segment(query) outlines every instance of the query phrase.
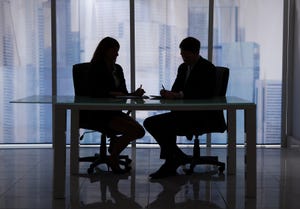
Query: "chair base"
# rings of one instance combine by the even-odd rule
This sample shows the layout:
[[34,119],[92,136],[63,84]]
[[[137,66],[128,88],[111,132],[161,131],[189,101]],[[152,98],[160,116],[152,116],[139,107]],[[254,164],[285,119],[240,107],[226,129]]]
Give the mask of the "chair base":
[[218,160],[218,156],[196,156],[198,157],[192,156],[191,159],[190,165],[189,169],[185,169],[185,172],[188,174],[190,174],[194,172],[194,169],[196,165],[213,165],[218,167],[218,170],[219,174],[223,174],[223,172],[225,169],[225,163],[221,162]]
[[200,153],[200,148],[198,135],[196,135],[196,137],[194,140],[193,152],[193,156],[191,156],[190,167],[189,169],[185,169],[186,174],[190,174],[194,172],[194,167],[197,165],[213,165],[218,166],[218,168],[219,174],[223,174],[223,172],[225,169],[225,163],[221,162],[218,160],[218,156],[201,156]]
[[[101,164],[106,164],[108,172],[110,170],[109,161],[109,156],[107,150],[106,143],[106,139],[107,135],[103,133],[102,132],[101,139],[100,148],[99,153],[97,153],[93,156],[81,157],[79,158],[79,162],[92,162],[87,170],[88,174],[93,174],[96,167]],[[125,167],[126,171],[130,167],[130,163],[133,161],[127,156],[129,155],[119,155],[119,164]]]
[[[88,174],[93,174],[95,170],[96,167],[101,164],[106,164],[108,172],[110,170],[109,163],[109,157],[108,155],[102,156],[101,155],[96,153],[94,156],[81,157],[79,158],[79,162],[92,162],[87,170]],[[128,169],[132,160],[127,156],[129,155],[120,155],[119,158],[119,164],[125,167],[125,169]]]

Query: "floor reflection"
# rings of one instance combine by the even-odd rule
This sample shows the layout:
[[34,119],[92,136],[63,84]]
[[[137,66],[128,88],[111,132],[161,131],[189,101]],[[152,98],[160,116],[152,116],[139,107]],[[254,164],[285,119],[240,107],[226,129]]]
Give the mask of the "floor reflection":
[[[150,180],[151,183],[158,183],[162,187],[162,191],[158,194],[156,199],[145,207],[148,208],[155,209],[160,208],[164,208],[168,209],[175,208],[216,208],[214,209],[221,208],[218,204],[212,202],[211,193],[211,181],[225,181],[225,175],[219,175],[215,172],[209,172],[202,174],[182,175],[177,176],[170,180],[168,179],[154,180]],[[200,184],[201,182],[205,184],[205,186],[201,188]]]
[[[96,173],[92,175],[85,174],[81,174],[77,176],[71,176],[71,182],[70,186],[71,196],[71,208],[78,208],[86,209],[95,208],[125,208],[132,209],[145,208],[158,209],[162,208],[166,209],[177,208],[220,208],[225,208],[224,202],[221,196],[217,190],[213,185],[213,182],[221,181],[225,181],[225,175],[219,175],[217,171],[213,171],[201,173],[194,173],[190,175],[183,174],[172,177],[159,180],[152,180],[144,179],[144,184],[134,184],[141,176],[130,175],[116,175],[109,172],[98,169]],[[142,198],[139,193],[143,187],[149,189],[151,194],[149,197],[145,196]],[[98,187],[98,191],[94,189]],[[85,185],[86,189],[82,186]]]
[[[125,207],[126,205],[128,209],[138,209],[143,207],[136,202],[135,202],[134,198],[126,195],[119,191],[119,180],[125,180],[129,181],[130,177],[130,174],[118,175],[113,174],[110,172],[105,172],[101,170],[97,170],[97,172],[91,175],[87,174],[80,174],[79,176],[75,176],[71,177],[73,181],[71,185],[71,191],[74,191],[73,195],[76,195],[72,197],[72,192],[71,195],[71,207],[74,208],[90,209],[95,208],[99,209],[100,208],[109,208],[111,209],[116,208],[120,209]],[[80,201],[80,195],[77,189],[81,186],[78,185],[79,178],[84,178],[88,179],[90,183],[99,183],[99,192],[96,194],[99,194],[99,201],[94,202],[90,203],[85,203],[84,201]],[[77,184],[77,188],[73,187]]]
[[[186,176],[179,170],[180,175],[157,181],[150,181],[147,176],[163,163],[158,158],[160,149],[146,149],[136,149],[136,157],[132,157],[133,161],[133,168],[130,175],[124,176],[115,175],[106,171],[106,167],[100,167],[101,172],[91,176],[85,175],[90,163],[80,163],[80,175],[70,176],[69,170],[70,164],[67,159],[66,194],[64,199],[53,199],[52,193],[53,173],[53,149],[0,149],[0,154],[3,159],[0,168],[1,173],[0,180],[0,209],[18,209],[22,208],[39,209],[57,209],[90,208],[105,209],[118,207],[119,209],[142,208],[160,209],[165,208],[195,208],[258,209],[295,209],[299,204],[300,188],[299,181],[300,164],[298,163],[300,156],[299,149],[276,149],[265,148],[257,149],[257,199],[247,199],[245,195],[244,148],[237,149],[237,175],[228,175],[226,169],[223,177],[211,172],[211,167],[202,166],[196,167],[194,175]],[[216,148],[212,150],[212,155],[217,155],[225,162],[227,149]],[[90,155],[95,154],[95,148],[80,149],[83,154]],[[69,148],[66,155],[69,156]],[[191,149],[185,149],[186,153]],[[202,153],[206,154],[204,149]]]

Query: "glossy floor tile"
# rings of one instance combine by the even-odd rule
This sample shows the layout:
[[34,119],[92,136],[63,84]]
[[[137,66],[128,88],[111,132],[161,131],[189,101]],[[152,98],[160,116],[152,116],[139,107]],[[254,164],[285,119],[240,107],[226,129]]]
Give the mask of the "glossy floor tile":
[[[185,175],[181,167],[178,170],[179,175],[160,180],[152,181],[147,178],[149,174],[159,168],[163,161],[159,160],[159,149],[153,148],[138,148],[134,151],[128,149],[124,152],[130,155],[133,160],[133,168],[129,175],[116,175],[108,172],[105,166],[99,166],[95,175],[87,175],[87,169],[90,163],[80,163],[80,173],[74,176],[69,174],[69,149],[67,155],[66,199],[53,200],[52,195],[53,150],[45,148],[37,149],[6,149],[0,148],[0,209],[62,209],[66,208],[101,209],[120,208],[129,209],[142,208],[161,209],[188,208],[214,209],[223,208],[232,209],[236,208],[259,209],[293,209],[299,207],[300,187],[300,151],[296,149],[264,148],[257,148],[257,199],[245,199],[244,158],[244,148],[237,148],[237,175],[227,175],[226,170],[223,175],[218,175],[215,168],[210,166],[197,166],[193,175]],[[226,148],[213,148],[207,151],[214,155],[218,155],[221,161],[226,161]],[[97,148],[80,148],[81,155],[92,155],[97,152]],[[185,153],[190,153],[192,149],[184,148]],[[206,154],[207,149],[203,148],[201,153]]]

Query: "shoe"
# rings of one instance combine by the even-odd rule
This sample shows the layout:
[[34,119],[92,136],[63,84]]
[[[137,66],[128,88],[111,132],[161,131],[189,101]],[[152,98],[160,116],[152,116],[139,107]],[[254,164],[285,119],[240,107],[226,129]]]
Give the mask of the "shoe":
[[180,165],[181,166],[188,164],[191,164],[192,162],[192,157],[187,155],[183,156],[177,157],[175,157],[172,159],[170,164],[177,169]]
[[[115,138],[110,138],[110,144],[108,148],[108,151],[111,155],[113,151],[117,145],[116,145],[117,143]],[[127,156],[124,160],[120,159],[119,164],[127,166],[125,165],[129,165],[128,166],[132,163],[132,160],[129,158]]]
[[110,156],[108,159],[108,163],[107,161],[108,166],[112,169],[113,173],[118,174],[124,174],[130,171],[131,169],[131,167],[126,167],[126,169],[124,169],[120,168],[119,163],[118,157],[117,160],[114,159]]
[[129,166],[132,162],[132,159],[128,158],[126,158],[125,161]]
[[164,163],[157,171],[149,175],[150,178],[151,176],[151,179],[159,179],[177,175],[176,168],[172,165],[168,163]]
[[122,165],[126,166],[127,164],[128,166],[132,163],[132,159],[131,159],[126,156],[127,157],[121,158],[119,158],[119,164]]
[[116,139],[112,137],[110,139],[110,144],[108,148],[108,153],[109,151],[110,155],[115,147]]
[[192,156],[184,155],[185,156],[181,156],[181,157],[177,159],[180,165],[184,165],[189,164],[192,162]]

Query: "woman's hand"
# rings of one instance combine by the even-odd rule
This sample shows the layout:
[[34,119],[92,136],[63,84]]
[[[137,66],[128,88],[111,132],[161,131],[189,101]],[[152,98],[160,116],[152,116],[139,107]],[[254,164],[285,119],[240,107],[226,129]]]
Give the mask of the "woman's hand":
[[141,97],[142,96],[143,96],[145,92],[143,88],[142,89],[142,85],[140,85],[140,87],[133,92],[132,95]]
[[170,91],[163,89],[160,91],[160,95],[164,98],[169,99],[178,99],[183,98],[183,95],[180,93]]

